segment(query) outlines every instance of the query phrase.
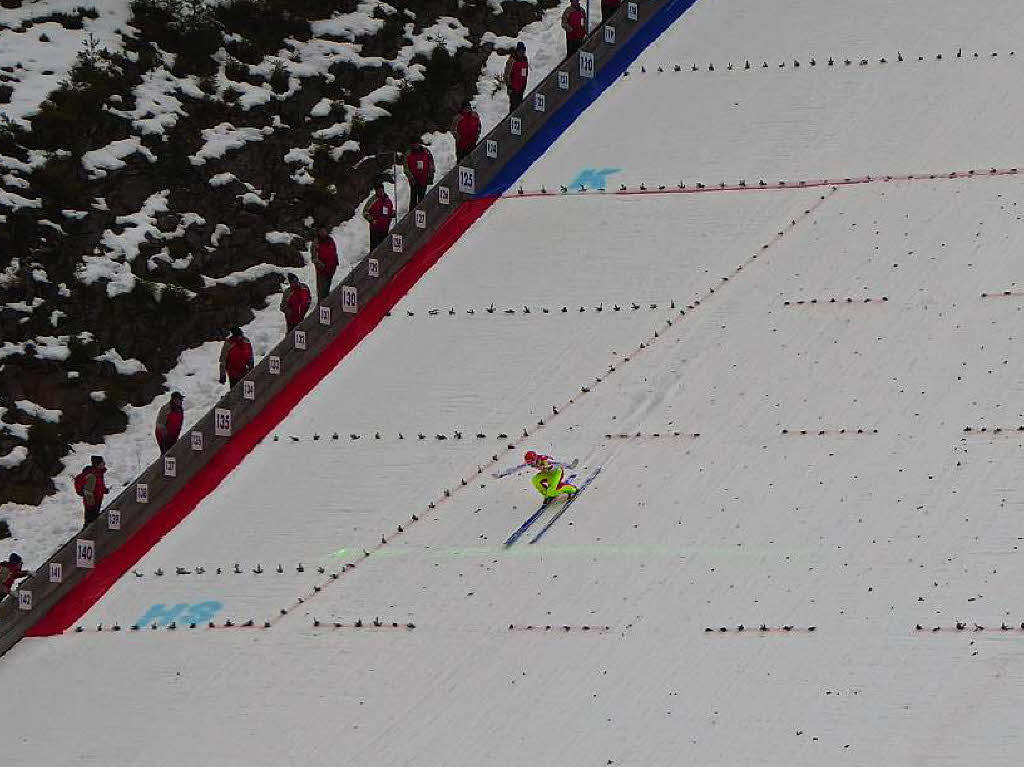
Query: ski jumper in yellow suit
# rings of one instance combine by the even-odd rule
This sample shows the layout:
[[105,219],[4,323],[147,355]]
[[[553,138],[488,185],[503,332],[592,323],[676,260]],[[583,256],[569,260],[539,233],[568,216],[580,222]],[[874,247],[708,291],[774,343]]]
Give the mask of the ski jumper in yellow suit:
[[560,495],[571,495],[577,492],[576,486],[562,482],[564,470],[564,465],[556,461],[550,456],[537,454],[533,451],[527,451],[525,459],[527,465],[538,470],[532,481],[533,485],[544,498],[546,503]]

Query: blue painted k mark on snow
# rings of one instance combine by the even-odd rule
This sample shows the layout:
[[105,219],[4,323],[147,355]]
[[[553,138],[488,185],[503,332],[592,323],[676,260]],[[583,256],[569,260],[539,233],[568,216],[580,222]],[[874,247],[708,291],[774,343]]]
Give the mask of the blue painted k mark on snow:
[[582,186],[588,189],[603,189],[607,188],[607,177],[613,174],[621,172],[621,168],[606,168],[598,169],[584,168],[576,176],[568,185],[569,189],[577,189]]

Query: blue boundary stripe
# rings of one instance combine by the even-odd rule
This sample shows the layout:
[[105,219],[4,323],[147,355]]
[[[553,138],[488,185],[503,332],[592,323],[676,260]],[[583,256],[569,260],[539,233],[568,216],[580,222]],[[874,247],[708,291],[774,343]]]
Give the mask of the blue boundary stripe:
[[580,88],[538,132],[521,148],[478,196],[496,196],[504,193],[568,128],[626,69],[640,54],[645,48],[655,40],[698,0],[672,0],[648,21],[645,26],[624,45],[595,76],[593,80]]

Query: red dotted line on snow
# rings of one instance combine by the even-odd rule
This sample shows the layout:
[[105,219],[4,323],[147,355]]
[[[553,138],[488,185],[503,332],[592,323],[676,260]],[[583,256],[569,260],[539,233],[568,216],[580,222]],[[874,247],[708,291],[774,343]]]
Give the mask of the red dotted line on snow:
[[850,429],[843,428],[838,430],[834,429],[829,430],[827,429],[795,429],[783,428],[780,434],[790,436],[832,436],[855,435],[867,435],[878,434],[878,428],[866,429],[862,428]]
[[768,182],[763,179],[749,184],[745,179],[734,183],[722,181],[715,184],[697,183],[691,186],[681,182],[673,185],[662,184],[649,187],[644,183],[634,187],[620,185],[618,190],[560,187],[556,190],[549,190],[545,187],[535,190],[520,189],[515,192],[502,195],[499,199],[552,198],[594,195],[623,196],[634,195],[685,194],[750,191],[774,191],[824,187],[836,187],[877,183],[985,178],[1000,176],[1020,175],[1023,170],[1016,168],[993,168],[982,170],[953,171],[939,173],[895,174],[876,176],[866,175],[854,177]]
[[876,305],[889,301],[887,295],[880,298],[870,298],[872,297],[858,298],[847,297],[844,299],[833,297],[827,300],[823,299],[816,299],[790,300],[784,301],[783,305],[787,307],[802,307],[844,305],[860,305],[873,303]]

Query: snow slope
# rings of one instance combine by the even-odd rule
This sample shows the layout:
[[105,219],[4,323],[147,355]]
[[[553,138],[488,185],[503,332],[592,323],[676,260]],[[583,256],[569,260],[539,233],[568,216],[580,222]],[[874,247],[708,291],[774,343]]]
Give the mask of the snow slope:
[[[0,714],[14,733],[7,750],[20,761],[65,765],[144,752],[151,763],[332,764],[349,756],[394,764],[746,765],[1010,763],[1024,745],[1015,720],[1024,675],[1020,504],[1021,390],[1019,250],[1024,242],[1019,178],[1010,173],[798,189],[628,195],[557,195],[499,201],[393,312],[216,491],[84,617],[81,633],[24,641],[0,662],[6,696]],[[1017,143],[1006,99],[1018,62],[944,60],[813,73],[798,89],[794,74],[734,72],[706,87],[696,72],[621,79],[527,174],[523,186],[564,183],[581,170],[614,167],[649,185],[702,155],[705,169],[738,178],[819,178],[852,169],[872,174],[1014,166]],[[894,50],[927,18],[937,41],[1006,39],[1008,4],[981,1],[972,8],[909,0],[892,20],[875,16],[897,6],[873,1],[855,18],[841,3],[789,0],[766,4],[698,3],[646,55],[702,44],[728,46],[737,29],[784,29],[795,47],[833,38]],[[604,470],[540,544],[500,545],[538,500],[525,479],[491,479],[529,446]],[[733,92],[765,104],[762,116],[691,123]],[[974,88],[960,67],[988,67],[985,88]]]

